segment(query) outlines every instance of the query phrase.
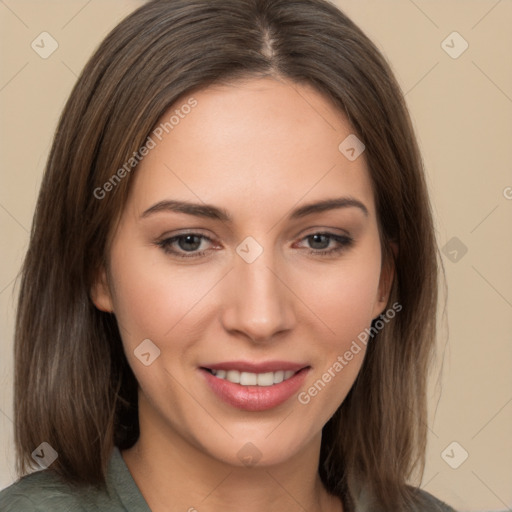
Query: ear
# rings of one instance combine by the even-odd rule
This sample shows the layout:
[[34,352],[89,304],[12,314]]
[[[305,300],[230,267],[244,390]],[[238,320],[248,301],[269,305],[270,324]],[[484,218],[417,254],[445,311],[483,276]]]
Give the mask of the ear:
[[390,241],[389,246],[390,250],[384,255],[379,284],[376,300],[373,313],[373,318],[376,318],[383,313],[388,303],[395,275],[395,262],[398,252],[398,243]]
[[91,299],[97,309],[105,312],[112,313],[113,311],[113,304],[112,297],[108,283],[106,268],[103,265],[98,272],[95,281],[91,287],[90,294]]

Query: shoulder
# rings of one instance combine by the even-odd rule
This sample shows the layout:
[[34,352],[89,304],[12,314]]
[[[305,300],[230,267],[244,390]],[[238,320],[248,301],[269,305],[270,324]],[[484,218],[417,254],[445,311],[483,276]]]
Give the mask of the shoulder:
[[418,512],[456,512],[453,508],[446,504],[427,492],[421,489],[417,489],[418,508],[417,509]]
[[57,511],[61,510],[78,511],[83,510],[69,487],[63,482],[52,472],[48,470],[42,470],[25,476],[0,492],[0,510],[7,512],[15,512],[19,511],[30,512],[53,510]]
[[8,487],[0,491],[0,511],[5,512],[85,512],[100,510],[96,506],[103,501],[101,491],[97,490],[75,488],[63,481],[53,471],[46,469],[23,477]]
[[[421,489],[409,486],[406,486],[410,492],[410,497],[412,502],[408,510],[411,512],[456,512],[453,508],[446,504],[427,492]],[[384,512],[383,508],[378,503],[374,496],[370,493],[367,486],[362,486],[356,501],[356,512]]]
[[5,489],[0,491],[0,512],[125,512],[129,510],[135,512],[150,512],[149,508],[131,476],[117,447],[114,447],[109,463],[104,487],[95,487],[88,485],[77,486],[67,482],[54,471],[47,469],[33,473],[23,477]]

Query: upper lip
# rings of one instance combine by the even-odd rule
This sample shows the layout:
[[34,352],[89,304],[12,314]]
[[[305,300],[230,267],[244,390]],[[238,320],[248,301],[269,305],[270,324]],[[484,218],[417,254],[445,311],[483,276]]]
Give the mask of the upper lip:
[[275,361],[268,361],[256,363],[257,362],[241,361],[230,361],[203,365],[200,367],[212,370],[237,370],[242,372],[257,373],[275,372],[280,370],[297,372],[298,371],[309,366],[310,365],[286,361]]

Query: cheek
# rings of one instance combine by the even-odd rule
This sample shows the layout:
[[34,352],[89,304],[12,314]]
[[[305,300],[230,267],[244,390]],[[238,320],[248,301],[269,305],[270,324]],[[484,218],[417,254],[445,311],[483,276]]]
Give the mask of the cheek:
[[345,332],[350,325],[365,325],[371,318],[371,312],[376,296],[377,283],[366,275],[358,277],[355,273],[348,276],[342,275],[330,278],[317,287],[317,292],[311,295],[311,302],[314,306],[314,310],[322,320],[338,334]]
[[297,397],[302,417],[305,423],[310,425],[311,434],[324,425],[345,399],[359,372],[365,355],[368,336],[365,330],[371,325],[373,306],[377,297],[380,268],[378,247],[373,256],[346,259],[345,264],[337,266],[337,272],[330,272],[323,277],[315,276],[315,287],[311,286],[312,282],[308,280],[308,288],[315,290],[307,297],[314,314],[316,328],[309,329],[313,333],[323,332],[322,336],[315,337],[316,348],[313,371],[306,384]]
[[332,335],[327,337],[339,348],[369,325],[372,319],[373,309],[377,298],[380,274],[380,253],[377,246],[375,253],[371,251],[354,253],[323,273],[311,273],[303,286],[303,296],[307,297],[307,303],[323,324],[327,332]]
[[147,338],[159,341],[172,334],[173,330],[186,326],[189,315],[193,316],[195,307],[212,286],[215,277],[209,274],[205,275],[198,267],[193,271],[175,266],[171,268],[157,251],[149,251],[146,247],[129,251],[114,249],[112,253],[112,277],[115,284],[113,301],[116,318],[122,328],[124,343],[136,344]]

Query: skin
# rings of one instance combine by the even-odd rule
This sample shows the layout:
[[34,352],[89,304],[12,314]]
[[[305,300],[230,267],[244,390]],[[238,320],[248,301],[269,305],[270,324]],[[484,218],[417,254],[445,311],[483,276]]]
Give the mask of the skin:
[[[381,250],[371,181],[363,154],[351,163],[337,148],[353,130],[344,116],[315,89],[276,78],[261,78],[212,87],[193,94],[198,104],[143,160],[132,177],[131,192],[111,244],[109,263],[91,292],[97,308],[114,312],[121,330],[125,352],[139,384],[140,437],[134,447],[121,454],[152,511],[168,510],[323,511],[342,511],[341,501],[327,493],[317,473],[322,427],[342,403],[358,374],[365,352],[364,348],[305,406],[294,396],[279,406],[263,412],[241,411],[221,401],[208,387],[197,368],[207,363],[237,360],[257,361],[284,360],[311,366],[302,391],[319,379],[385,308],[394,271],[381,263]],[[229,212],[231,222],[167,211],[141,215],[158,202],[169,199],[214,205]],[[336,208],[290,221],[290,212],[306,204],[349,195],[366,206],[368,214],[356,207]],[[197,257],[181,258],[165,251],[157,242],[188,231],[211,238],[171,244],[181,255],[206,251]],[[145,367],[133,353],[144,339],[149,339],[161,350],[160,356]],[[235,250],[248,235],[255,239],[264,252],[249,264]],[[334,238],[312,239],[311,235],[324,232],[353,237],[353,244],[327,256],[317,254],[340,246]],[[262,456],[256,465],[246,468],[236,453],[250,441]],[[162,119],[168,119],[174,109],[185,103],[188,97],[174,105]]]

